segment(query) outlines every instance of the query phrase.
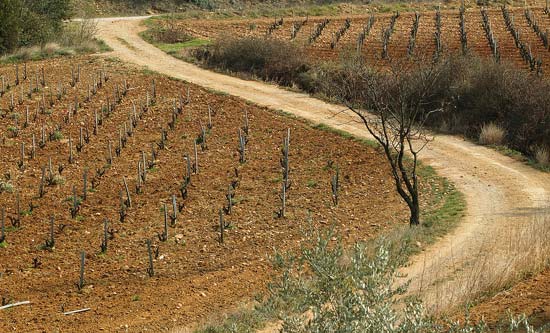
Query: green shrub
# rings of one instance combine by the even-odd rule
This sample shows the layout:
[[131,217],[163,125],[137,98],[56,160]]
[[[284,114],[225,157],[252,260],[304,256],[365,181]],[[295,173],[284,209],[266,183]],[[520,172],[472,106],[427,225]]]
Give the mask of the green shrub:
[[[550,81],[509,63],[496,63],[492,60],[472,57],[455,57],[441,60],[434,70],[438,71],[437,82],[430,93],[432,102],[420,111],[427,112],[437,109],[441,111],[430,115],[427,125],[437,129],[444,128],[446,132],[462,134],[474,140],[478,139],[485,124],[495,123],[506,130],[506,142],[509,147],[532,157],[536,155],[536,148],[550,146],[550,101]],[[322,64],[314,67],[307,73],[301,76],[300,85],[306,91],[323,95],[336,100],[354,104],[362,104],[362,92],[366,89],[364,77],[374,73],[373,68],[362,59],[349,56],[335,62]],[[413,64],[404,66],[405,70],[417,71],[420,76],[427,66]],[[412,83],[408,88],[413,91],[422,88]],[[378,76],[385,73],[376,71]]]
[[17,47],[36,45],[44,45],[49,41],[53,39],[61,32],[64,20],[69,18],[70,12],[70,0],[2,0],[0,3],[0,54],[14,51]]
[[10,182],[6,181],[0,181],[0,193],[6,192],[9,193],[13,193],[14,188],[12,184]]
[[63,135],[61,131],[57,130],[55,131],[54,132],[52,138],[53,141],[59,141],[63,139]]
[[256,37],[250,37],[239,39],[231,37],[223,37],[207,48],[198,50],[194,54],[200,60],[204,61],[209,67],[215,67],[235,72],[248,73],[267,81],[274,81],[282,85],[289,86],[296,82],[300,74],[306,72],[309,67],[303,48],[297,44],[293,42]]
[[211,10],[215,9],[215,6],[213,2],[209,0],[190,0],[190,2],[202,9]]
[[514,332],[518,331],[543,332],[544,327],[536,331],[528,322],[524,316],[510,317],[509,321],[491,329],[487,327],[483,321],[473,323],[467,320],[461,323],[441,318],[435,318],[425,311],[420,301],[399,297],[406,291],[407,283],[400,285],[396,283],[398,276],[397,268],[404,263],[395,244],[382,240],[377,244],[367,245],[359,242],[350,248],[344,248],[343,243],[330,232],[312,231],[305,235],[306,240],[298,254],[274,255],[274,265],[280,274],[268,285],[268,297],[253,310],[232,315],[220,326],[210,326],[197,332],[254,332],[261,328],[263,321],[276,318],[282,321],[281,332],[292,333],[322,332],[326,333],[379,332],[397,333],[414,332],[424,333],[443,332],[465,333],[470,332]]
[[507,63],[498,64],[488,60],[472,59],[463,59],[468,62],[468,66],[461,65],[464,70],[462,76],[456,75],[456,90],[452,96],[456,103],[455,110],[443,116],[448,119],[454,118],[455,131],[474,137],[478,134],[483,124],[494,122],[506,129],[508,145],[512,148],[533,157],[536,147],[550,145],[550,95],[546,92],[550,91],[550,83],[547,79],[540,77]]
[[2,54],[14,50],[19,44],[19,37],[21,30],[21,22],[19,14],[21,10],[21,5],[20,1],[2,0],[4,1],[0,1],[0,54]]
[[[428,71],[436,70],[438,75],[432,75],[436,81],[429,93],[430,103],[423,105],[421,112],[431,114],[426,125],[447,132],[461,134],[478,141],[484,124],[495,123],[505,130],[505,142],[511,148],[531,157],[536,158],[538,147],[550,147],[550,80],[506,62],[497,63],[490,59],[483,59],[470,56],[457,56],[439,60],[434,67],[430,65],[431,59],[405,59],[392,61],[393,71],[415,71],[410,77],[430,75]],[[209,47],[196,50],[194,56],[209,66],[240,73],[248,73],[267,81],[274,81],[287,86],[296,86],[309,93],[319,95],[332,100],[364,107],[364,92],[368,89],[365,78],[377,75],[376,82],[391,81],[392,71],[382,71],[348,48],[344,50],[339,60],[326,62],[311,62],[306,58],[304,48],[297,43],[260,37],[248,37],[240,39],[223,37]],[[414,96],[415,91],[424,91],[420,84],[423,80],[412,80],[407,87],[407,94]],[[391,99],[392,94],[401,93],[396,91],[380,91]],[[433,109],[440,111],[432,114]]]

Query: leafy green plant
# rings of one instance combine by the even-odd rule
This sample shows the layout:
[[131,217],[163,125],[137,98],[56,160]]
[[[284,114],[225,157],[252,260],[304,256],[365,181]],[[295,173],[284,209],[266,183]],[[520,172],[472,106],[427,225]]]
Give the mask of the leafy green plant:
[[308,180],[306,184],[307,187],[310,188],[316,188],[318,184],[316,180]]
[[6,192],[8,193],[12,193],[14,189],[13,185],[8,181],[0,181],[0,193]]
[[444,318],[435,318],[426,312],[419,300],[400,297],[406,291],[408,283],[397,284],[397,268],[404,263],[403,258],[394,253],[389,242],[383,239],[375,243],[357,243],[350,248],[345,248],[332,231],[322,231],[311,229],[304,234],[306,241],[297,255],[293,253],[284,254],[276,253],[273,259],[273,265],[280,275],[268,285],[268,294],[254,309],[231,315],[221,326],[210,326],[197,332],[253,332],[262,327],[266,320],[280,319],[281,323],[280,331],[285,333],[330,332],[346,333],[359,332],[393,332],[397,333],[414,332],[453,332],[458,333],[481,332],[514,332],[518,331],[543,332],[544,327],[537,330],[529,323],[525,316],[510,316],[509,321],[495,328],[489,328],[482,320],[475,323],[467,319],[462,323]]
[[61,131],[60,130],[55,130],[51,136],[51,141],[59,141],[63,139],[63,135]]
[[14,138],[18,136],[19,132],[19,128],[16,126],[8,126],[8,132],[10,133],[11,137],[15,137]]

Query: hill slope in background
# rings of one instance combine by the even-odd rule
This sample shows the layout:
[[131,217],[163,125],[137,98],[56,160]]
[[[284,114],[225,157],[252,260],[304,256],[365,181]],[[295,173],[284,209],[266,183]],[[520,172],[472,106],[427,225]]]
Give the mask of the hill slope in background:
[[[462,2],[454,0],[437,1],[433,0],[417,0],[412,2],[399,0],[264,0],[70,0],[73,5],[73,17],[105,17],[145,15],[169,13],[183,13],[187,17],[199,18],[258,17],[303,16],[326,16],[364,14],[371,11],[383,13],[398,12],[408,12],[440,9],[458,9]],[[475,8],[480,6],[501,8],[502,2],[498,0],[470,0],[465,2],[466,8]],[[520,7],[525,6],[525,2],[520,0],[508,0],[507,4],[512,7]],[[546,0],[531,0],[528,6],[544,6]]]
[[86,17],[120,15],[135,15],[150,14],[172,12],[181,12],[191,10],[227,10],[239,12],[248,9],[261,8],[266,9],[273,8],[273,9],[292,6],[327,5],[344,3],[369,4],[369,0],[342,1],[336,0],[284,0],[280,1],[268,0],[231,0],[227,1],[219,0],[91,0],[73,0],[75,16]]

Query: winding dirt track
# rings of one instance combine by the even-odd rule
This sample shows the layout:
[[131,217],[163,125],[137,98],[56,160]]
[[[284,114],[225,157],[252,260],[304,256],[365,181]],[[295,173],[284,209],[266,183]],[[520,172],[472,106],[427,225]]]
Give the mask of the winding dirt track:
[[[490,263],[492,268],[505,270],[519,254],[510,250],[511,235],[518,235],[535,220],[543,222],[543,227],[550,222],[550,174],[544,174],[494,151],[471,143],[457,137],[438,135],[428,148],[422,152],[421,158],[426,163],[433,166],[439,173],[452,181],[465,196],[467,203],[467,212],[458,228],[412,260],[411,265],[402,271],[406,277],[412,280],[411,291],[422,291],[423,298],[428,305],[437,309],[444,309],[449,305],[460,301],[475,289],[477,284],[482,284],[486,269],[480,265]],[[343,107],[329,104],[304,94],[289,91],[264,83],[244,80],[211,72],[173,58],[141,39],[137,34],[144,29],[140,24],[142,18],[126,18],[122,19],[103,19],[99,21],[100,36],[113,50],[112,55],[123,61],[146,67],[151,70],[222,92],[237,96],[260,105],[288,112],[316,123],[323,123],[358,136],[368,137],[368,133],[352,114],[342,111]],[[472,275],[476,275],[476,281],[472,282]]]

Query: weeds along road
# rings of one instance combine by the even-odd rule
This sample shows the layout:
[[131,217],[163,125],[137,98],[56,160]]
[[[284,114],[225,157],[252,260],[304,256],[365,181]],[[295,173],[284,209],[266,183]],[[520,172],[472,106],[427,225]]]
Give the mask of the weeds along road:
[[[438,136],[421,154],[421,159],[457,185],[459,190],[464,193],[467,203],[467,212],[461,223],[456,229],[419,255],[412,259],[411,264],[403,270],[403,275],[412,280],[410,291],[420,291],[425,303],[436,310],[444,310],[449,304],[456,304],[488,287],[498,287],[498,282],[542,256],[542,248],[548,241],[550,221],[550,174],[545,174],[490,149],[473,144],[456,136]],[[151,70],[215,90],[239,97],[262,106],[291,113],[316,123],[322,123],[361,137],[368,137],[368,133],[351,112],[342,112],[344,107],[329,104],[304,94],[288,91],[266,83],[244,80],[208,71],[191,64],[175,59],[141,39],[137,33],[145,29],[140,23],[143,18],[99,19],[99,36],[114,50],[110,55],[129,63],[147,67]]]

